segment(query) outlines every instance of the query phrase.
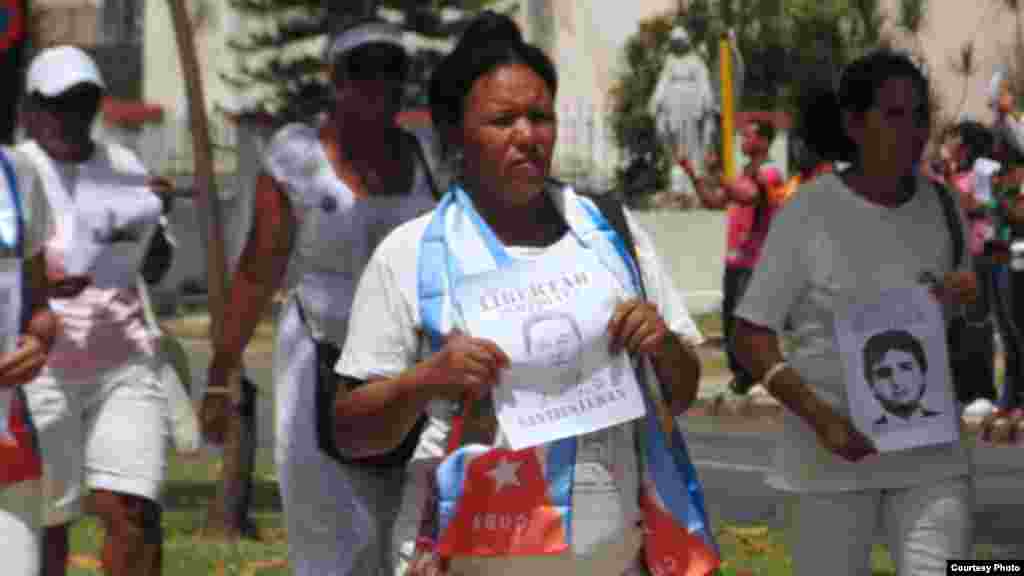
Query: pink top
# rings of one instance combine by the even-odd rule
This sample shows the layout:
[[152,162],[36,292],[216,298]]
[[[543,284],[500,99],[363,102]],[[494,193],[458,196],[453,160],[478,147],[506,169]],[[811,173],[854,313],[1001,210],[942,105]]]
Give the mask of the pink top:
[[[995,233],[995,228],[991,217],[984,211],[968,217],[969,233],[969,247],[971,255],[979,255],[983,253],[985,242],[993,238]],[[952,184],[961,195],[961,201],[968,197],[973,197],[975,193],[975,178],[972,171],[964,171],[952,176]]]
[[728,210],[727,223],[727,246],[726,263],[729,267],[752,268],[756,265],[773,217],[786,198],[780,193],[784,188],[781,174],[776,168],[769,166],[762,166],[759,172],[762,179],[770,184],[764,202],[749,205],[731,204]]
[[[147,172],[132,151],[113,144],[98,144],[94,156],[84,163],[72,165],[54,161],[32,140],[20,146],[34,162],[55,215],[56,231],[48,242],[45,253],[48,262],[64,265],[71,250],[86,244],[93,247],[95,262],[118,263],[126,270],[138,270],[147,245],[160,217],[161,200],[146,186]],[[137,274],[129,272],[118,280],[99,281],[71,299],[51,299],[51,307],[59,317],[62,326],[49,357],[48,366],[58,378],[77,380],[92,378],[99,373],[116,368],[140,356],[151,356],[154,352],[154,337],[146,326],[137,289]]]

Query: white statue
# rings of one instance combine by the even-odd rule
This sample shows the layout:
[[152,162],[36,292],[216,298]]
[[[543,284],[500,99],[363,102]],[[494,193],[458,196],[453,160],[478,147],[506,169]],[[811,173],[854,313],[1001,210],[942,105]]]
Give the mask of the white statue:
[[649,103],[649,111],[655,119],[659,141],[673,153],[682,146],[698,171],[702,171],[704,154],[707,149],[715,112],[715,99],[709,71],[704,59],[691,43],[688,35],[682,27],[675,27],[670,34],[670,48],[654,92]]

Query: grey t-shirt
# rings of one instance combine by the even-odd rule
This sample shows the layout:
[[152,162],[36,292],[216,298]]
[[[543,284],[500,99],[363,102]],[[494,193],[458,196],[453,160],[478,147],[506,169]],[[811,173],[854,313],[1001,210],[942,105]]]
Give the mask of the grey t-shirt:
[[[953,267],[953,244],[940,201],[931,184],[919,177],[916,194],[904,204],[891,209],[870,203],[853,192],[835,174],[826,174],[800,189],[776,217],[768,235],[760,261],[736,313],[741,318],[782,333],[787,317],[792,321],[790,363],[820,397],[848,416],[849,408],[844,390],[842,366],[835,338],[834,312],[837,301],[848,296],[867,298],[889,289],[915,286],[924,272],[940,278]],[[966,449],[958,442],[872,456],[853,464],[823,449],[812,429],[801,419],[787,411],[784,418],[783,438],[777,445],[774,471],[768,475],[768,483],[782,490],[801,492],[824,492],[905,487],[969,473]],[[970,269],[969,255],[963,254],[963,268]]]

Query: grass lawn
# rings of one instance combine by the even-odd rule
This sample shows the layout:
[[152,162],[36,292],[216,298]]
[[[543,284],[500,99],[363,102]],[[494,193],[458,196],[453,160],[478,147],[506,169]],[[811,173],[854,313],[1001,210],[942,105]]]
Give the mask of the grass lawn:
[[[169,576],[203,575],[228,576],[283,576],[289,573],[286,564],[287,552],[277,487],[269,454],[262,454],[258,461],[255,482],[253,517],[259,528],[261,540],[246,540],[233,544],[202,539],[201,533],[206,505],[214,498],[219,460],[205,456],[188,458],[177,456],[171,457],[163,523],[165,533],[164,556],[164,575]],[[746,574],[777,576],[790,575],[789,558],[780,532],[764,526],[745,526],[723,525],[717,527],[719,544],[723,555],[723,576],[740,576]],[[71,533],[71,563],[68,573],[72,576],[101,575],[100,558],[101,530],[93,519],[88,518],[76,524]],[[884,548],[878,546],[873,556],[874,575],[878,576],[895,574]]]

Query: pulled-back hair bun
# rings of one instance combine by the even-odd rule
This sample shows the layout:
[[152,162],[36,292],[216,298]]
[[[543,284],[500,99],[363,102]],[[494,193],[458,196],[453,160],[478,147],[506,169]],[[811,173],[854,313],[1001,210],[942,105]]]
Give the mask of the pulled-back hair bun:
[[488,10],[482,13],[470,23],[461,37],[456,49],[478,49],[488,45],[499,44],[518,44],[523,43],[522,34],[517,24],[509,16]]
[[518,25],[509,16],[488,10],[481,13],[466,29],[452,52],[445,57],[432,73],[428,90],[429,104],[433,122],[447,151],[451,150],[449,139],[451,131],[461,127],[466,99],[477,79],[505,65],[524,64],[545,81],[554,99],[558,81],[553,62],[542,50],[524,41]]

